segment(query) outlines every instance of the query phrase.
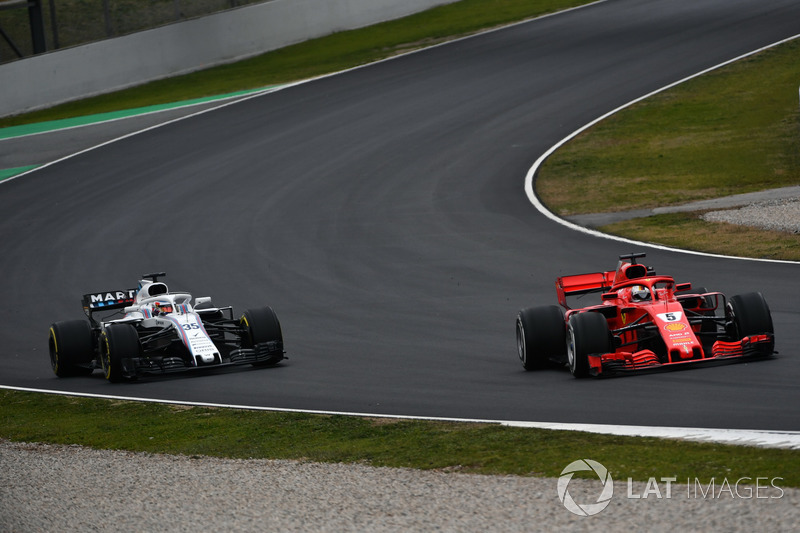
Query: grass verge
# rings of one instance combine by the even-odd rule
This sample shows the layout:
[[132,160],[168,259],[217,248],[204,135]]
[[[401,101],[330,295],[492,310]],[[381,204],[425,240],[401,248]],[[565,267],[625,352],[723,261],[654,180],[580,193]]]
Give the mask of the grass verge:
[[800,235],[777,231],[768,231],[746,226],[725,223],[707,222],[701,219],[698,213],[674,213],[634,219],[604,226],[597,228],[602,232],[640,241],[654,242],[678,248],[733,256],[800,261]]
[[[121,449],[143,452],[240,458],[283,459],[323,462],[362,463],[376,466],[436,469],[469,473],[557,477],[568,463],[588,455],[608,468],[616,480],[674,476],[678,479],[707,482],[712,478],[779,477],[781,487],[800,487],[800,451],[767,449],[676,441],[666,444],[662,439],[626,437],[481,424],[365,418],[193,407],[60,396],[0,389],[0,438],[16,441],[76,444],[102,449]],[[670,453],[653,453],[654,449],[663,450],[667,445]]]
[[[554,153],[542,167],[536,182],[537,193],[548,208],[562,216],[584,213],[621,211],[679,204],[699,200],[800,184],[800,113],[798,99],[800,41],[795,40],[745,59],[661,93],[622,111],[583,133]],[[797,260],[800,236],[790,233],[770,232],[702,222],[697,216],[678,215],[623,222],[601,228],[605,232],[640,240],[684,248],[741,256]]]

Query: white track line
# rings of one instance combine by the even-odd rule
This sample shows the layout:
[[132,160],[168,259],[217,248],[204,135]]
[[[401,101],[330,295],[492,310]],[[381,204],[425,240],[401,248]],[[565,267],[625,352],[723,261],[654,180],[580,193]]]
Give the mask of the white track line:
[[594,424],[578,424],[512,421],[464,418],[393,415],[377,413],[347,412],[269,407],[158,399],[48,390],[0,385],[0,389],[110,400],[143,402],[148,403],[216,408],[236,409],[273,412],[325,415],[333,415],[408,420],[466,423],[497,424],[510,427],[533,428],[563,431],[577,431],[625,436],[666,438],[770,448],[800,449],[800,431],[744,430],[634,426]]
[[613,240],[620,242],[674,252],[694,255],[751,261],[778,263],[799,264],[795,261],[768,259],[747,258],[702,252],[681,249],[629,239],[604,233],[575,224],[559,217],[547,209],[538,198],[534,189],[534,183],[537,172],[546,159],[558,149],[581,133],[589,129],[609,117],[635,104],[661,92],[755,54],[798,38],[800,34],[771,44],[699,72],[633,100],[605,114],[575,131],[554,145],[538,158],[526,175],[524,187],[529,200],[539,212],[559,224],[579,232],[601,238]]

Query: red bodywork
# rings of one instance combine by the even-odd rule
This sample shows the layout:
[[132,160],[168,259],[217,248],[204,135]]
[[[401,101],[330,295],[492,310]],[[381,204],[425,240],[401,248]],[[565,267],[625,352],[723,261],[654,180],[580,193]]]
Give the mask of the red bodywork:
[[[566,310],[565,320],[575,313],[598,312],[605,316],[613,339],[614,352],[588,355],[590,372],[593,376],[608,372],[631,371],[773,353],[774,337],[770,334],[750,335],[734,341],[728,333],[731,328],[724,294],[717,292],[692,293],[690,283],[676,284],[672,276],[657,275],[645,265],[636,263],[636,256],[622,256],[634,262],[621,260],[616,270],[560,277],[555,283],[559,302]],[[601,293],[601,304],[573,309],[567,302],[567,296],[581,296],[590,293]],[[637,302],[632,293],[633,287],[646,289],[649,293],[649,299]]]

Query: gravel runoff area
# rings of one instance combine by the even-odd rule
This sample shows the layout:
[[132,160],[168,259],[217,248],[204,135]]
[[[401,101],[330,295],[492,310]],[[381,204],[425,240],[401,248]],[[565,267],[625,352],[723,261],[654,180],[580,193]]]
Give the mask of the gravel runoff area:
[[[620,531],[625,529],[672,532],[679,530],[710,531],[791,531],[800,523],[800,490],[782,488],[780,480],[757,479],[755,471],[749,485],[726,479],[715,479],[715,485],[688,480],[637,482],[616,479],[609,505],[593,516],[579,516],[567,510],[558,497],[558,479],[512,476],[486,476],[449,472],[276,460],[233,460],[204,457],[173,456],[92,449],[74,445],[67,446],[21,443],[0,440],[0,532],[100,531],[129,532],[152,531],[459,531]],[[572,479],[565,484],[567,494],[576,504],[596,504],[603,487],[599,478],[594,480]]]
[[788,198],[752,203],[741,208],[716,211],[711,211],[701,216],[704,220],[712,222],[724,222],[757,227],[762,229],[787,232],[796,234],[800,234],[800,198]]

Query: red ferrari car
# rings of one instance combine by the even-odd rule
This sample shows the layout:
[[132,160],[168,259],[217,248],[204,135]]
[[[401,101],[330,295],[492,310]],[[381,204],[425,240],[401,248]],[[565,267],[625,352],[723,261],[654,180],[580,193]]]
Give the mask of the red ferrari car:
[[[516,330],[518,354],[526,371],[543,368],[553,361],[567,364],[574,377],[602,376],[626,372],[684,366],[706,362],[771,356],[774,352],[774,328],[769,308],[761,293],[747,293],[726,298],[721,292],[708,292],[704,287],[693,290],[690,283],[676,283],[671,276],[657,275],[653,269],[637,261],[645,256],[644,252],[619,256],[617,270],[560,277],[555,283],[560,307],[554,305],[523,309],[517,317]],[[599,304],[575,306],[571,302],[591,294],[599,295]]]

